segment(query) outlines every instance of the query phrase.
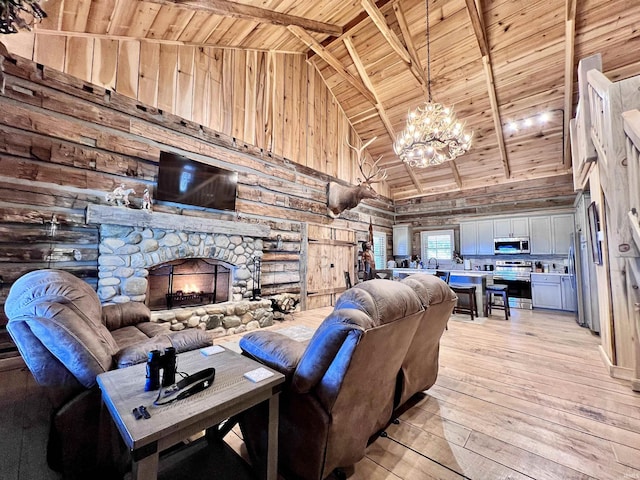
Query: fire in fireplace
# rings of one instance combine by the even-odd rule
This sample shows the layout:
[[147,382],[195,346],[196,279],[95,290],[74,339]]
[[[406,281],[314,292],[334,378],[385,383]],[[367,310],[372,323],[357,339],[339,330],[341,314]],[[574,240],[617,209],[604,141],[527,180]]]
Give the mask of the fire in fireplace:
[[147,299],[147,305],[151,310],[168,309],[183,306],[192,306],[225,302],[229,300],[231,287],[231,268],[219,261],[210,259],[185,259],[168,262],[149,269]]

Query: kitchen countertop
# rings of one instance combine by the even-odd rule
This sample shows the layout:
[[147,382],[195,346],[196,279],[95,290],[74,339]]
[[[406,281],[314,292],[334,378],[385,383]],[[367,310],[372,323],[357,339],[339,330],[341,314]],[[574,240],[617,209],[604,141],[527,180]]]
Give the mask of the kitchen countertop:
[[[437,271],[448,272],[453,276],[457,275],[457,276],[480,277],[480,278],[485,277],[492,276],[494,272],[488,271],[459,270],[454,270],[438,269]],[[423,269],[401,268],[396,268],[392,269],[394,273],[422,273],[434,275],[436,271],[435,269]]]
[[532,272],[531,275],[570,275],[569,273],[559,272],[545,272],[547,273],[541,272]]

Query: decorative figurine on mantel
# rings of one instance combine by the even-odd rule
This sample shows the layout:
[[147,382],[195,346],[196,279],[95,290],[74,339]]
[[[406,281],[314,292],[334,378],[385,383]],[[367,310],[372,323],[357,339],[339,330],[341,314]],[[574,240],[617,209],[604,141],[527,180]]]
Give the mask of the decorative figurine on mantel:
[[111,205],[123,206],[130,207],[129,194],[135,194],[135,190],[131,188],[125,188],[125,184],[122,183],[111,192],[108,192],[105,196],[106,201]]
[[151,195],[148,188],[145,188],[144,191],[142,201],[142,209],[151,212],[152,210],[152,203],[153,203]]

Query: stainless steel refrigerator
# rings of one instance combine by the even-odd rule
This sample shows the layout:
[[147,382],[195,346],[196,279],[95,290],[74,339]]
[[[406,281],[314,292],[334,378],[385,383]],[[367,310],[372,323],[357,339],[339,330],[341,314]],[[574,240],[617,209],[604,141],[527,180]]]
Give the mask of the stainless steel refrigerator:
[[568,272],[571,276],[577,296],[578,315],[577,320],[579,325],[589,328],[596,333],[600,333],[600,327],[595,265],[592,260],[588,238],[585,232],[579,231],[571,235],[571,241],[568,259]]

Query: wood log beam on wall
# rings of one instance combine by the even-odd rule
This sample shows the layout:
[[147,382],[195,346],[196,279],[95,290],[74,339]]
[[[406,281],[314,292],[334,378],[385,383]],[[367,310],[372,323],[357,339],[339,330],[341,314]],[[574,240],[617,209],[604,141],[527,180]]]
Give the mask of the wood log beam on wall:
[[[407,66],[418,82],[418,83],[427,97],[428,93],[427,85],[428,81],[422,68],[416,58],[410,54],[410,53],[397,36],[389,27],[386,22],[383,14],[372,0],[361,0],[361,4],[369,16],[384,38],[393,50],[402,60]],[[405,38],[411,38],[410,35],[405,35]]]
[[[364,84],[372,93],[375,98],[375,107],[381,120],[385,127],[392,143],[395,142],[396,134],[392,126],[385,109],[368,74],[364,65],[353,44],[352,37],[346,36],[343,41],[348,52]],[[422,194],[422,188],[418,179],[410,167],[405,163],[405,168],[418,192]]]
[[565,68],[564,91],[564,121],[563,138],[564,144],[563,153],[563,163],[565,167],[570,167],[572,163],[571,159],[570,140],[570,136],[569,131],[571,119],[573,118],[573,93],[574,77],[576,73],[574,66],[575,38],[575,24],[577,5],[577,0],[566,0],[565,37]]
[[332,36],[339,36],[343,33],[340,26],[296,16],[282,13],[249,5],[241,4],[224,0],[144,0],[153,3],[162,5],[178,6],[195,10],[209,12],[217,15],[236,18],[275,25],[286,26],[297,26],[306,30],[317,32]]
[[501,117],[497,100],[493,70],[491,62],[490,53],[484,22],[481,14],[482,10],[481,0],[465,0],[471,23],[480,49],[487,85],[488,92],[492,113],[495,131],[504,171],[505,178],[510,179],[510,168],[503,133]]
[[343,78],[348,82],[371,103],[375,106],[376,102],[375,96],[365,85],[350,74],[336,57],[332,54],[304,29],[297,26],[288,26],[289,30],[328,64]]

